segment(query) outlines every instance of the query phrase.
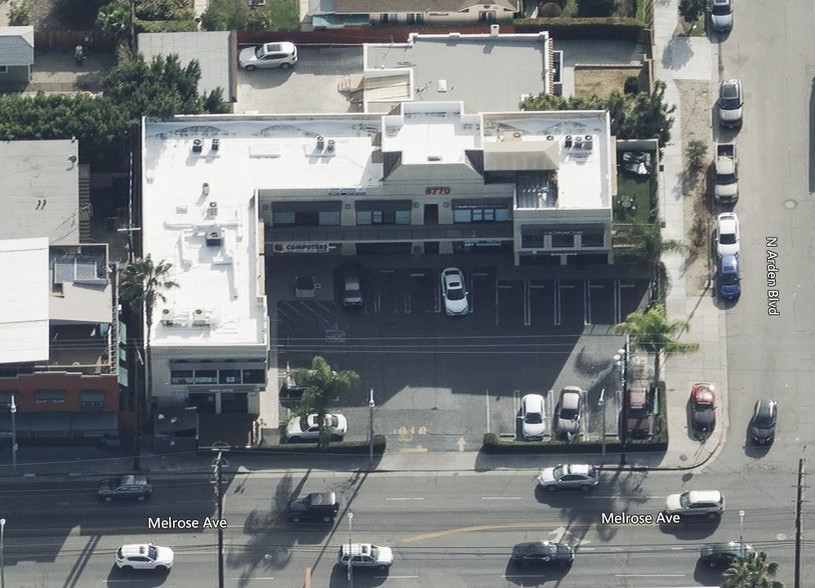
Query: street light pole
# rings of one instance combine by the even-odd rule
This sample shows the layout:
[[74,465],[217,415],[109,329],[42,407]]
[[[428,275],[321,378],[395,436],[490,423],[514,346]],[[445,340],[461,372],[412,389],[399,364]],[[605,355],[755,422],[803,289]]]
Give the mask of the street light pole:
[[16,429],[16,414],[17,410],[14,393],[12,391],[11,396],[10,411],[11,415],[12,443],[12,462],[13,472],[16,473],[17,469],[17,455],[18,447]]
[[374,392],[372,387],[370,390],[370,395],[368,404],[370,416],[369,421],[369,464],[373,464],[374,444],[374,413],[375,403],[373,394]]
[[6,522],[5,517],[0,520],[0,588],[5,588],[4,569],[4,530]]
[[353,512],[348,512],[349,534],[349,543],[348,556],[347,579],[349,584],[349,588],[353,588],[353,574],[352,561],[353,557],[352,550],[352,530]]
[[598,404],[602,411],[602,436],[601,440],[602,450],[601,465],[605,465],[606,451],[606,411],[604,406],[605,402],[605,388],[602,388]]

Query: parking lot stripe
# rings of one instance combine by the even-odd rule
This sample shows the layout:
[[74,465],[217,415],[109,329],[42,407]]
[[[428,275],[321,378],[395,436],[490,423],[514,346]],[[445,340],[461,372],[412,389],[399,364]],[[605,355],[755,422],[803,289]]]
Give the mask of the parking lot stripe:
[[524,326],[531,326],[531,301],[530,280],[525,278],[524,285]]
[[404,293],[404,308],[405,314],[410,314],[411,312],[411,298],[410,294],[406,293],[405,295]]
[[491,426],[490,403],[490,398],[489,389],[485,389],[486,407],[486,412],[487,424],[486,429],[487,433],[491,433]]
[[560,310],[561,306],[560,301],[561,293],[559,280],[555,280],[554,287],[555,290],[553,300],[554,298],[554,326],[561,326],[561,314]]

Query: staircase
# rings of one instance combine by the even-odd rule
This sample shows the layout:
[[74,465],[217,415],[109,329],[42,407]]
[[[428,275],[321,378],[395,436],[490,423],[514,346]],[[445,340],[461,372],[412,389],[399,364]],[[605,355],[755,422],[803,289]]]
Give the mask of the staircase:
[[79,243],[87,243],[91,242],[91,229],[92,207],[90,199],[90,166],[87,164],[80,164],[79,169],[79,178],[78,182],[79,190]]

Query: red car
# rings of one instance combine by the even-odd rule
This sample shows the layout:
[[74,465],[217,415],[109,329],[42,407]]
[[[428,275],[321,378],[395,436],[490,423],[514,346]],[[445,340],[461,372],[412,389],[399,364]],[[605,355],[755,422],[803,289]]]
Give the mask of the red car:
[[697,383],[692,386],[690,396],[692,425],[695,430],[702,432],[711,432],[715,425],[715,389],[713,385],[708,383]]

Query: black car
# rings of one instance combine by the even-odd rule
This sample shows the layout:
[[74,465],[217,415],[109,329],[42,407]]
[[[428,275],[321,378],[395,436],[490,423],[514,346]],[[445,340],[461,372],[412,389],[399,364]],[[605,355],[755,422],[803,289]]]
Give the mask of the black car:
[[742,542],[733,541],[728,543],[709,544],[702,547],[700,551],[700,562],[707,564],[711,567],[724,566],[728,566],[737,561],[742,561],[755,552],[754,548],[750,545]]
[[759,400],[755,406],[750,432],[753,441],[758,444],[764,445],[772,444],[774,440],[775,431],[777,419],[777,402],[772,400]]
[[313,520],[325,522],[330,522],[335,518],[339,510],[340,506],[337,496],[335,492],[324,492],[320,493],[312,493],[302,498],[294,499],[289,500],[287,507],[287,519],[295,523],[306,520]]
[[126,475],[118,478],[105,479],[97,493],[98,497],[108,502],[121,499],[134,499],[142,502],[152,494],[152,487],[149,480],[146,476],[134,475]]
[[531,542],[519,543],[513,547],[512,556],[512,560],[524,565],[537,564],[555,564],[563,566],[569,566],[574,560],[574,550],[571,546],[564,544],[553,543],[546,541]]

